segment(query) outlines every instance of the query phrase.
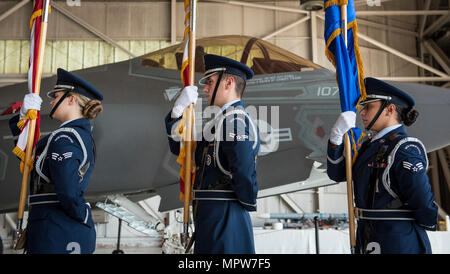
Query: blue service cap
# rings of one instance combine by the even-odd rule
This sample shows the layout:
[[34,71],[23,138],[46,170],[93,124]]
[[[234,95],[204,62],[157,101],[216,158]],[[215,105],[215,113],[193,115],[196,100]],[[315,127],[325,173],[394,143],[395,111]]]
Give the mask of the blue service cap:
[[57,68],[57,82],[53,89],[47,93],[47,96],[51,98],[55,98],[54,94],[58,91],[69,91],[83,95],[90,99],[95,99],[101,101],[103,100],[103,96],[100,91],[90,84],[90,83],[83,79],[61,68]]
[[375,101],[380,100],[390,100],[390,102],[406,109],[413,108],[415,104],[415,100],[408,94],[400,89],[385,82],[371,77],[366,77],[364,81],[366,89],[367,98],[359,104],[365,105],[364,104]]
[[199,80],[199,84],[204,85],[206,79],[216,73],[222,72],[239,76],[245,80],[248,80],[252,78],[254,74],[253,70],[244,64],[229,58],[221,56],[211,54],[207,54],[204,56],[205,70],[204,77]]

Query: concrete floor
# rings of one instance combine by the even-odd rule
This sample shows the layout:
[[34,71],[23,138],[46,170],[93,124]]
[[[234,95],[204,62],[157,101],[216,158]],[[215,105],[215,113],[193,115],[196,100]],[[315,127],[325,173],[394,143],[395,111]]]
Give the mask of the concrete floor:
[[[161,247],[154,247],[142,246],[138,247],[134,246],[121,246],[120,250],[123,250],[125,254],[161,254],[162,252]],[[112,254],[113,251],[116,250],[116,246],[98,246],[95,251],[94,254]],[[22,254],[24,250],[14,250],[6,246],[5,245],[4,254]]]
[[[126,236],[121,238],[121,242],[120,249],[126,254],[162,254],[161,239],[157,238],[141,236]],[[117,247],[117,237],[97,237],[96,248],[94,254],[111,254]],[[6,237],[8,238],[3,238],[3,254],[23,254],[23,250],[16,250],[12,249],[12,242],[11,237]]]
[[[124,246],[120,248],[120,249],[124,251],[125,254],[161,254],[162,252],[161,247],[140,247]],[[114,245],[114,247],[108,246],[110,247],[99,247],[95,250],[94,254],[112,254],[112,252],[117,249]]]

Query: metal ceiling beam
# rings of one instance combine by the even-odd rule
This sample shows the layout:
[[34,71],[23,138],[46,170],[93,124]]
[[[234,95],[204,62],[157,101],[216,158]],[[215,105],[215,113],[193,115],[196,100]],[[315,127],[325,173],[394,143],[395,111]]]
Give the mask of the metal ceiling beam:
[[317,44],[318,46],[317,31],[317,18],[316,16],[317,12],[313,11],[312,11],[310,17],[311,15],[311,22],[310,26],[311,32],[311,44],[312,60],[314,63],[318,63],[318,49]]
[[15,12],[23,6],[27,4],[27,3],[31,1],[32,0],[22,0],[22,1],[18,3],[10,9],[2,14],[0,16],[0,22]]
[[[404,34],[418,37],[419,35],[417,32],[404,29],[403,28],[395,27],[379,23],[377,23],[363,19],[359,18],[357,18],[358,25],[363,25],[372,27],[380,29],[387,30],[395,32]],[[323,19],[324,20],[323,16],[321,19]]]
[[226,4],[250,7],[280,11],[288,12],[305,14],[309,14],[309,11],[302,10],[297,8],[291,8],[285,7],[275,6],[260,4],[250,3],[241,1],[221,0],[210,0],[202,2],[214,2]]
[[391,10],[381,10],[377,11],[356,11],[356,15],[359,16],[408,16],[427,15],[445,15],[449,12],[446,10],[395,10],[397,11]]
[[[450,79],[450,75],[440,71],[415,59],[415,58],[409,56],[401,52],[382,43],[363,34],[359,33],[358,32],[358,37],[363,40],[378,47],[407,61],[412,63],[433,73],[441,77],[439,78],[433,78],[435,79],[439,79],[435,81],[449,81]],[[404,80],[407,80],[411,81],[414,79],[419,79],[423,77],[406,77],[408,78]],[[324,20],[324,17],[319,16],[320,19]]]
[[176,15],[176,0],[171,0],[171,12],[170,16],[171,20],[171,43],[172,45],[176,43],[176,22],[177,24]]
[[[356,16],[404,16],[427,15],[443,15],[447,14],[447,10],[396,10],[380,10],[378,11],[356,11]],[[205,2],[213,2],[234,5],[251,7],[258,8],[280,11],[296,13],[309,14],[309,11],[302,10],[298,8],[293,8],[276,6],[250,3],[241,1],[223,0],[206,0]],[[320,11],[321,14],[324,14],[324,11]]]
[[445,84],[440,87],[444,88],[450,88],[450,81]]
[[387,77],[379,76],[381,77],[373,76],[376,78],[382,80],[392,81],[409,82],[445,82],[450,81],[450,76],[444,77]]
[[358,37],[363,40],[380,48],[396,56],[414,64],[427,70],[435,74],[444,78],[450,77],[450,75],[449,75],[438,70],[417,60],[416,59],[405,54],[376,40],[369,37],[363,34],[359,33],[358,32]]
[[445,180],[447,184],[448,189],[450,192],[450,169],[448,163],[446,159],[444,150],[445,148],[439,150],[437,150],[437,153],[439,161],[441,165],[441,168],[443,172]]
[[[423,37],[423,32],[426,24],[427,16],[426,14],[419,19],[419,36],[422,37]],[[429,10],[430,8],[431,0],[426,0],[423,7],[423,10]]]
[[271,38],[276,35],[294,27],[310,19],[310,16],[306,16],[289,24],[261,38],[262,40],[266,40]]
[[[427,15],[424,15],[419,18],[418,32],[420,40],[421,39],[423,39],[423,34],[426,24],[427,19]],[[425,55],[424,57],[425,49],[423,43],[420,43],[419,46],[419,53],[421,62],[425,63]],[[424,2],[422,8],[424,10],[429,10],[431,6],[431,0],[425,0],[425,4]],[[422,68],[419,70],[419,74],[422,76],[426,75],[425,74],[424,70]]]
[[[387,80],[407,82],[435,82],[444,81],[442,82],[450,81],[450,73],[446,71],[448,75],[425,64],[416,60],[415,59],[400,52],[383,44],[376,41],[368,37],[364,37],[363,40],[367,39],[369,40],[365,40],[370,43],[372,40],[376,42],[374,45],[395,55],[399,57],[415,64],[436,74],[441,77],[415,77],[417,76],[409,77],[376,77],[382,80]],[[263,37],[262,39],[266,40],[274,36],[308,20],[312,18],[313,14],[311,14],[311,17],[307,16],[293,22]],[[382,24],[377,24],[378,27],[385,29],[393,30],[393,28]],[[417,33],[400,29],[398,30],[409,34],[413,34],[417,37]],[[324,17],[320,15],[316,15],[315,11],[314,15],[323,20],[324,20]],[[311,38],[314,38],[313,27],[311,23],[311,30],[312,34]],[[312,40],[313,56],[313,63],[314,61],[314,45]],[[363,20],[363,24],[371,21]],[[358,23],[360,23],[362,19],[358,19]]]
[[422,35],[425,36],[436,31],[450,21],[450,11],[448,11],[447,14],[441,16],[436,20],[424,31]]
[[14,84],[23,82],[27,81],[27,78],[23,77],[24,78],[19,77],[15,78],[3,77],[4,76],[0,77],[0,84]]
[[428,51],[439,64],[444,70],[446,73],[450,75],[450,61],[448,57],[435,42],[430,39],[430,40],[422,42],[427,51]]
[[434,151],[429,154],[430,155],[431,177],[431,183],[434,195],[435,195],[435,200],[437,204],[441,204],[440,194],[439,175],[439,169],[437,157],[437,153],[438,152]]
[[[381,29],[386,30],[392,31],[408,35],[416,36],[417,37],[419,36],[417,32],[397,27],[395,27],[379,23],[374,22],[357,17],[357,22],[359,25],[363,25]],[[322,12],[322,15],[317,15],[317,17],[324,21],[325,19]]]
[[[382,2],[389,2],[393,0],[361,0],[360,0],[356,0],[354,1],[354,5],[355,7],[362,6],[375,6],[380,5],[384,3]],[[373,3],[370,3],[371,2]],[[379,5],[378,4],[379,2]]]
[[67,17],[87,30],[100,38],[110,44],[119,49],[131,57],[136,57],[136,55],[135,55],[126,49],[109,37],[86,22],[79,18],[75,16],[55,1],[51,1],[51,5],[53,8]]
[[[5,73],[7,74],[0,74],[0,83],[2,84],[7,83],[11,84],[15,83],[19,83],[24,82],[28,80],[28,76],[25,72],[25,74],[11,74]],[[53,76],[53,74],[49,73],[45,73],[41,75],[43,78]]]

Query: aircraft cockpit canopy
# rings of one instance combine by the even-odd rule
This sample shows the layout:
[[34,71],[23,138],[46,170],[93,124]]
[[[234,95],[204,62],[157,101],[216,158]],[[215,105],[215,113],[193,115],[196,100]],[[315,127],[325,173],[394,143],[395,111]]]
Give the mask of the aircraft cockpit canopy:
[[[216,54],[230,58],[245,64],[254,70],[255,75],[298,71],[313,70],[322,67],[310,61],[263,40],[252,37],[233,35],[223,36],[205,38],[196,40],[195,67],[195,72],[202,73],[205,71],[203,57],[206,54]],[[155,67],[174,70],[181,70],[184,47],[184,43],[172,46],[142,56],[141,63],[144,66]]]

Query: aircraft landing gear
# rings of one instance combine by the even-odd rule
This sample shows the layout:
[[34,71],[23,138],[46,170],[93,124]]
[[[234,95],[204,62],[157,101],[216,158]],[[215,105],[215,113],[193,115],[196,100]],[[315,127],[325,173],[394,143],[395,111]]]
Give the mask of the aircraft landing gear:
[[124,251],[120,249],[120,243],[121,233],[122,219],[119,219],[118,234],[117,245],[116,250],[113,251],[112,254],[124,254]]

